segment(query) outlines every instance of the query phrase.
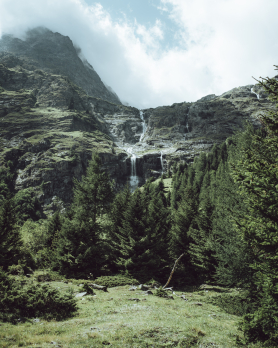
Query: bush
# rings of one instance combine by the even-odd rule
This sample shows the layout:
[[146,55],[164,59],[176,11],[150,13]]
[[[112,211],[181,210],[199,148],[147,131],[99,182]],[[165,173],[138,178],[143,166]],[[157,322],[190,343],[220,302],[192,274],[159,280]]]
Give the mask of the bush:
[[94,282],[95,283],[99,285],[106,286],[109,288],[113,287],[129,285],[139,285],[139,281],[133,278],[128,277],[123,275],[117,275],[115,276],[102,276],[95,279]]
[[66,317],[72,316],[77,309],[76,301],[72,293],[64,294],[63,295],[56,289],[51,288],[47,285],[39,285],[32,284],[22,287],[20,282],[14,280],[2,271],[0,271],[0,293],[2,294],[0,298],[0,320],[5,321],[10,321],[15,323],[19,318],[24,318],[41,317],[48,320],[53,319],[60,320]]
[[240,316],[242,316],[255,310],[254,305],[251,301],[247,296],[246,292],[244,293],[235,294],[229,293],[231,294],[227,293],[217,295],[206,299],[204,297],[204,301],[220,307],[222,309],[229,314]]
[[158,290],[157,288],[156,291],[155,290],[154,295],[160,297],[165,298],[169,298],[169,297],[166,290],[164,290],[161,286]]

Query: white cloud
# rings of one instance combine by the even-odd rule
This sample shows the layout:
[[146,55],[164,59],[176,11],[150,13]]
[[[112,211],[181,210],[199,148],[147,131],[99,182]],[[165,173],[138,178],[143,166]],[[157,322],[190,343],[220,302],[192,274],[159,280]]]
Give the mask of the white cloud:
[[193,0],[161,0],[161,9],[166,12],[179,29],[175,33],[180,45],[170,48],[163,48],[164,24],[158,19],[154,20],[154,25],[147,27],[140,23],[130,21],[126,18],[117,22],[101,5],[87,6],[84,0],[0,0],[0,33],[7,32],[21,37],[26,29],[38,26],[45,26],[52,30],[68,36],[82,49],[82,53],[92,65],[104,82],[113,88],[121,99],[137,107],[153,107],[183,101],[193,101],[207,94],[213,93],[218,94],[237,86],[254,83],[251,76],[273,76],[273,64],[277,64],[278,48],[276,37],[278,30],[278,23],[275,17],[278,12],[278,0]]

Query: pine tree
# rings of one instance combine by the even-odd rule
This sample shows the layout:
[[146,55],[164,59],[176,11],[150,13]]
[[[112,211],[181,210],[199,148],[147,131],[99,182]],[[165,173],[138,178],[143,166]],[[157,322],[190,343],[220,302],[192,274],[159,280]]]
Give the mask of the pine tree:
[[104,244],[102,238],[101,216],[108,211],[109,205],[113,197],[113,188],[108,176],[101,168],[101,162],[99,156],[95,155],[89,163],[86,174],[79,183],[76,179],[75,182],[74,197],[70,212],[63,222],[57,246],[57,258],[53,267],[68,276],[84,276],[84,273],[92,273],[96,276],[101,274],[101,268],[106,257],[104,250]]
[[20,248],[22,244],[21,239],[19,233],[19,228],[16,221],[15,215],[15,211],[12,200],[7,193],[7,198],[3,199],[0,206],[0,268],[2,267],[5,271],[10,266],[17,263],[20,258]]
[[162,198],[162,192],[156,197],[152,198],[146,207],[145,202],[142,192],[138,189],[132,195],[129,205],[124,214],[124,218],[122,221],[123,228],[119,228],[120,232],[117,236],[118,238],[116,244],[121,255],[118,259],[118,266],[124,272],[133,276],[141,281],[144,281],[162,276],[164,268],[167,264],[167,235],[169,223],[168,218],[168,210],[164,206]]
[[182,279],[182,282],[190,283],[192,284],[196,282],[196,277],[194,273],[194,269],[191,262],[189,251],[189,245],[191,240],[188,234],[190,227],[194,220],[197,210],[197,203],[196,198],[197,198],[194,194],[193,188],[189,185],[184,191],[183,198],[178,207],[177,211],[172,211],[172,225],[170,235],[170,241],[169,250],[172,261],[176,260],[182,253],[186,253],[179,263],[179,267],[177,270],[177,276]]
[[[234,180],[238,183],[240,192],[248,209],[243,215],[238,225],[238,227],[244,239],[250,246],[256,255],[256,260],[252,263],[255,273],[253,287],[250,292],[256,302],[257,310],[253,313],[245,316],[242,327],[246,338],[250,341],[265,341],[269,346],[278,344],[278,230],[278,173],[277,169],[278,147],[278,112],[276,108],[265,115],[261,116],[261,120],[264,131],[259,134],[252,135],[252,142],[250,147],[241,153],[241,158],[233,163],[233,173]],[[268,92],[271,100],[278,104],[278,83],[277,79],[266,78],[260,83]]]

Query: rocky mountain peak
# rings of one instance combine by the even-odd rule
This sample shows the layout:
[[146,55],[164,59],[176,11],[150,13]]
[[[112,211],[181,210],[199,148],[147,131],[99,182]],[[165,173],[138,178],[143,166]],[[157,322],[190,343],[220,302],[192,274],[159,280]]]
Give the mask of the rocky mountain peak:
[[[0,54],[2,58],[7,54],[11,54],[17,58],[23,59],[23,68],[30,70],[39,69],[54,74],[67,76],[73,82],[84,90],[88,95],[106,100],[116,104],[121,104],[120,100],[111,88],[107,88],[91,65],[84,59],[80,59],[80,49],[76,48],[70,38],[59,33],[55,33],[45,28],[35,28],[27,32],[25,40],[18,39],[10,35],[4,35],[0,41]],[[11,65],[11,58],[9,58],[9,65]]]

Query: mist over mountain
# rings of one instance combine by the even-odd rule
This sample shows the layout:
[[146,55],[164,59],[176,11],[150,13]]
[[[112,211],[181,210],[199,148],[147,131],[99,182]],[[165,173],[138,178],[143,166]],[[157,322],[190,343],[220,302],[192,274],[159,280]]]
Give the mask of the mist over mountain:
[[0,41],[0,53],[2,57],[8,52],[23,60],[22,67],[32,71],[35,68],[48,72],[59,75],[67,76],[70,80],[83,89],[88,95],[110,101],[117,104],[121,103],[115,92],[110,87],[106,87],[94,69],[82,55],[81,50],[75,47],[70,38],[51,31],[45,28],[38,28],[27,31],[25,41],[9,35],[4,35]]

